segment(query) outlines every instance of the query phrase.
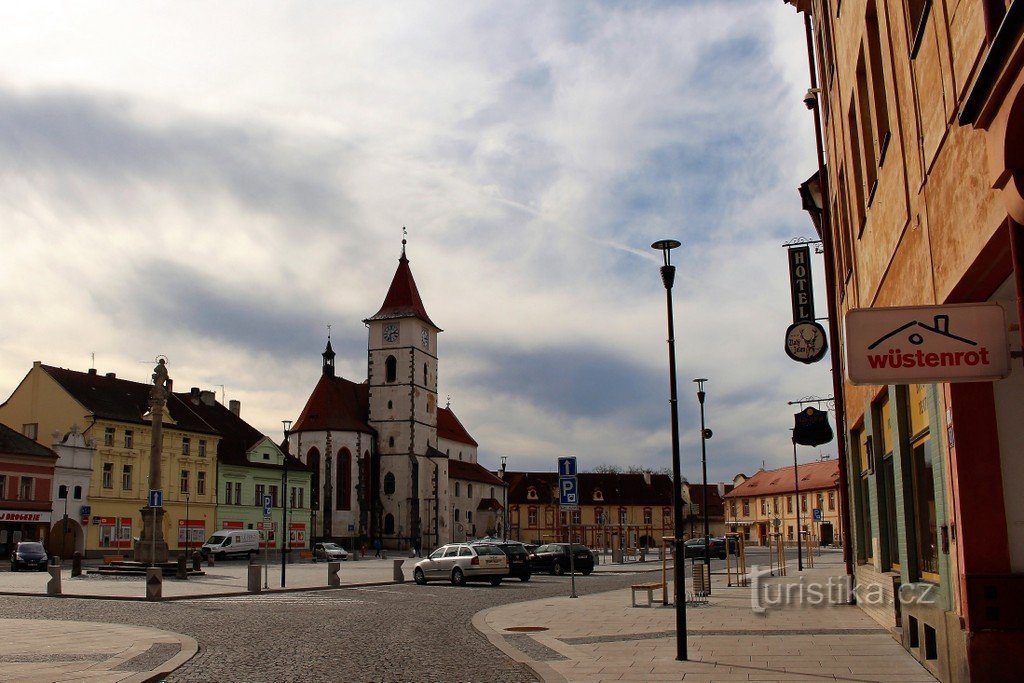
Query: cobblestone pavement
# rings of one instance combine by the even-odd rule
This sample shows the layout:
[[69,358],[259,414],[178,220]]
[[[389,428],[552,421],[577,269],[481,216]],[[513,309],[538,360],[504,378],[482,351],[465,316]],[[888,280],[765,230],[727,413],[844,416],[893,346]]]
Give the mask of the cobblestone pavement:
[[[0,618],[45,618],[130,624],[159,628],[191,636],[200,643],[199,654],[168,677],[168,681],[510,681],[537,681],[532,671],[504,655],[472,627],[473,614],[493,606],[569,594],[569,577],[535,576],[530,582],[506,581],[496,588],[482,583],[458,588],[442,582],[420,587],[412,583],[292,594],[242,596],[155,603],[6,596],[0,604]],[[637,574],[595,574],[576,578],[576,591],[580,596],[621,588],[637,581]]]

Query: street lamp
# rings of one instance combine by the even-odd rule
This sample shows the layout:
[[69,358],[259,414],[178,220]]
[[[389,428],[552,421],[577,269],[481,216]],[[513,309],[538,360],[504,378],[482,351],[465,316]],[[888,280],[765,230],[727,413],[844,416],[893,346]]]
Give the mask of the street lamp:
[[[710,544],[709,521],[709,512],[706,465],[706,440],[712,437],[712,430],[705,428],[705,413],[704,409],[705,395],[703,388],[704,383],[708,381],[707,378],[698,378],[693,380],[698,386],[697,396],[700,407],[701,437],[701,456],[703,481],[702,496],[705,552],[705,566],[707,570],[707,580],[706,591],[709,595],[711,591],[710,578],[711,574],[710,565]],[[728,546],[725,551],[728,553]]]
[[286,566],[289,549],[288,526],[288,476],[289,444],[288,440],[290,428],[292,424],[292,420],[282,420],[284,435],[284,447],[283,451],[284,461],[282,485],[282,529],[281,533],[282,545],[282,549],[281,560],[282,564],[281,587],[285,589],[286,583]]
[[801,536],[801,504],[799,482],[799,473],[797,459],[797,448],[796,435],[794,431],[793,440],[794,482],[794,496],[796,515],[796,533],[798,564],[798,571],[803,571],[803,566]]
[[61,485],[59,488],[59,497],[64,499],[63,527],[62,532],[62,538],[61,555],[64,556],[67,548],[68,522],[67,504],[68,504],[68,485]]
[[666,290],[670,386],[670,405],[672,448],[674,519],[674,537],[673,542],[675,555],[673,565],[675,610],[676,614],[677,648],[677,661],[687,661],[685,598],[685,570],[683,542],[682,485],[680,461],[675,349],[672,290],[676,268],[670,264],[670,251],[681,246],[680,241],[669,239],[653,242],[652,248],[662,252],[664,264],[660,269],[662,280]]
[[507,528],[508,524],[507,504],[508,498],[508,485],[506,479],[506,469],[508,457],[507,455],[501,455],[501,467],[503,487],[502,530],[503,540],[507,542],[508,538]]
[[186,558],[189,556],[190,544],[189,510],[190,494],[186,491],[186,512],[184,528],[186,537],[185,540]]

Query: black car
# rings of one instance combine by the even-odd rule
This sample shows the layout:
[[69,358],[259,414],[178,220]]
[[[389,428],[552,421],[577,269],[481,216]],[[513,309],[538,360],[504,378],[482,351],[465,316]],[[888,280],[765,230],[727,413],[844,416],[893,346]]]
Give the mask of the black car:
[[38,542],[18,542],[14,548],[11,557],[11,570],[16,572],[20,568],[36,569],[43,572],[47,566],[47,554],[42,544]]
[[491,541],[483,544],[497,546],[508,556],[509,568],[509,576],[519,578],[521,582],[526,582],[530,580],[532,573],[530,559],[530,555],[523,543],[511,541]]
[[[705,539],[702,537],[688,540],[684,545],[684,557],[701,559],[705,557]],[[726,547],[725,540],[721,538],[710,537],[709,555],[713,558],[726,559]]]
[[[569,543],[553,543],[540,546],[534,550],[530,557],[530,563],[532,571],[546,571],[556,575],[562,575],[570,570]],[[586,576],[593,572],[595,562],[593,551],[581,544],[572,544],[572,561],[574,570]]]

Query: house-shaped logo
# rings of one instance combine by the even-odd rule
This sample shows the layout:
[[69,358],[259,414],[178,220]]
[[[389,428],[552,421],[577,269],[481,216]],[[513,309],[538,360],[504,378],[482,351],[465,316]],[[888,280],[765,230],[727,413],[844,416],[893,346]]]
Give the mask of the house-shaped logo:
[[1002,307],[994,303],[905,308],[852,309],[846,316],[846,345],[848,377],[853,384],[899,384],[995,380],[1009,375],[1009,358],[1005,317]]

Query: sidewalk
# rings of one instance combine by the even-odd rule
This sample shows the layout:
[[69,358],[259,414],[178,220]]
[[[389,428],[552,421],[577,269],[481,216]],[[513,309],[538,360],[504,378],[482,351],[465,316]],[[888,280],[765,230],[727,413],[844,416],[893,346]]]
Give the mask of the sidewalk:
[[[774,604],[761,613],[752,610],[753,588],[726,587],[724,577],[715,576],[709,603],[686,605],[688,662],[676,661],[675,608],[661,606],[659,590],[654,608],[632,608],[629,588],[574,599],[560,597],[502,606],[477,614],[473,625],[509,656],[529,666],[545,681],[832,681],[927,682],[935,679],[886,631],[857,607],[845,605]],[[778,577],[759,582],[758,594],[780,604],[787,585],[795,588],[842,577],[841,555],[824,552],[813,569],[807,569],[799,575],[791,564],[788,577]]]
[[77,681],[101,683],[125,682],[132,683],[159,679],[188,661],[198,650],[198,643],[191,637],[156,629],[113,624],[68,621],[0,619],[0,681],[37,682]]

